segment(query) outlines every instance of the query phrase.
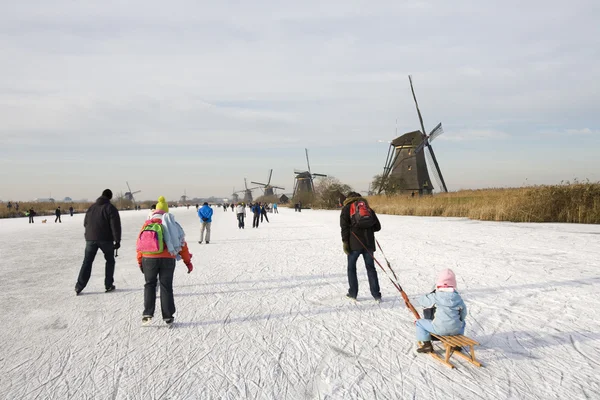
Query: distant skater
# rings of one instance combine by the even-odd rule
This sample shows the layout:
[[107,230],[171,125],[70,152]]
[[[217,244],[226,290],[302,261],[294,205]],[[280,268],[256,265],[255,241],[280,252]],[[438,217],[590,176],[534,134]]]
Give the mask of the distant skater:
[[278,207],[277,203],[274,203],[273,206],[273,213],[278,214]]
[[267,214],[266,205],[264,202],[261,208],[261,215],[260,220],[261,218],[261,224],[263,221],[263,217],[265,218],[267,223],[269,222]]
[[74,210],[72,206],[71,207],[70,205],[69,210],[70,215],[72,218]]
[[30,208],[28,212],[29,222],[30,223],[34,223],[34,219],[33,219],[36,214],[36,213],[33,208]]
[[240,229],[244,229],[245,225],[244,221],[246,214],[245,206],[244,203],[239,203],[236,207],[236,211],[238,223],[238,228]]
[[259,226],[261,211],[260,203],[255,203],[252,208],[253,216],[253,228],[258,228]]
[[59,223],[62,223],[61,218],[61,210],[59,205],[55,211],[55,216],[56,216],[55,220],[55,224],[58,220]]
[[[201,226],[200,239],[198,243],[202,243],[206,238],[206,244],[209,244],[211,236],[211,227],[213,211],[211,207],[210,207],[206,201],[203,205],[198,211],[198,215],[201,221]],[[206,231],[206,237],[204,236]]]

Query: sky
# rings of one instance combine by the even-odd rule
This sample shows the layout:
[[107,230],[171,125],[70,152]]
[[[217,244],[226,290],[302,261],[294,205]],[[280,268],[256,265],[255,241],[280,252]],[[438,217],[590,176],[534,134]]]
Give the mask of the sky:
[[309,149],[311,171],[331,175],[359,191],[366,191],[374,175],[382,172],[390,139],[420,128],[407,76],[411,73],[427,131],[442,121],[445,132],[432,143],[449,190],[559,183],[574,180],[600,181],[600,118],[597,113],[600,102],[600,4],[596,1],[389,1],[217,2],[185,1],[76,2],[63,0],[17,2],[0,0],[0,200],[26,200],[41,197],[93,199],[106,187],[117,193],[127,191],[126,181],[144,199],[179,198],[184,192],[191,197],[225,196],[244,187],[244,179],[264,182],[273,168],[272,183],[293,191],[294,169],[307,170],[304,148]]

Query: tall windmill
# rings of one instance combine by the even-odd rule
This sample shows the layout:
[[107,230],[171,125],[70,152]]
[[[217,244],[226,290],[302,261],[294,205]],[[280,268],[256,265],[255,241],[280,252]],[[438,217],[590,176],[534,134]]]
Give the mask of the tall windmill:
[[136,191],[132,191],[127,181],[126,182],[127,186],[129,191],[124,194],[124,198],[128,200],[133,202],[135,206],[136,202],[134,197],[134,193],[135,194],[142,192],[140,190]]
[[274,189],[279,189],[284,190],[286,189],[278,186],[270,185],[273,169],[271,169],[269,174],[268,179],[266,184],[257,182],[251,181],[251,183],[263,186],[262,188],[265,196],[273,196],[274,194]]
[[431,143],[437,137],[443,133],[441,122],[427,135],[414,90],[411,76],[409,74],[409,80],[413,97],[421,126],[421,131],[413,131],[396,138],[390,143],[379,190],[381,192],[389,180],[393,179],[401,186],[401,190],[416,192],[420,194],[430,194],[434,189],[429,177],[428,164],[438,184],[443,192],[447,192],[447,188]]
[[245,189],[237,192],[235,193],[244,193],[244,200],[242,200],[246,203],[249,203],[253,201],[252,190],[258,189],[259,187],[248,188],[246,178],[244,178],[244,183]]
[[294,173],[296,174],[295,178],[295,182],[293,196],[294,197],[299,193],[314,193],[314,184],[313,179],[316,177],[328,177],[324,174],[314,173],[311,172],[308,154],[308,150],[305,148],[307,164],[308,169],[305,171],[295,170]]

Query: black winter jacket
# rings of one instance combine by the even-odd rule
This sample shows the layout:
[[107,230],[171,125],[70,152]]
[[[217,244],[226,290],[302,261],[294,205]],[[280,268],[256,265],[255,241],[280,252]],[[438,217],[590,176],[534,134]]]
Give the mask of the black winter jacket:
[[121,242],[121,223],[119,213],[116,208],[107,197],[101,196],[96,201],[87,211],[84,219],[85,235],[86,241],[110,241]]
[[353,202],[360,200],[367,201],[363,198],[355,197],[357,198],[348,198],[344,201],[344,205],[341,211],[340,218],[340,222],[342,241],[344,242],[348,242],[351,251],[363,250],[364,248],[356,237],[352,233],[356,234],[362,243],[372,252],[374,252],[376,248],[374,233],[381,230],[381,225],[374,211],[372,210],[376,222],[373,228],[367,229],[353,228],[351,222],[350,207]]

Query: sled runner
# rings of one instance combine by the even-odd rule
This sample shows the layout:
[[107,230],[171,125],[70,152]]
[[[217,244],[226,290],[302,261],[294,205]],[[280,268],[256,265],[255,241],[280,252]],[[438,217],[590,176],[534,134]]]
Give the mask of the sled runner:
[[[455,366],[449,361],[451,356],[454,354],[464,359],[478,367],[483,366],[475,359],[474,346],[479,344],[479,343],[463,335],[443,336],[431,333],[431,336],[441,341],[445,349],[445,357],[443,358],[435,352],[428,353],[433,357],[445,365],[451,368],[455,368]],[[453,347],[460,347],[465,349],[466,354],[459,350],[454,350]]]

